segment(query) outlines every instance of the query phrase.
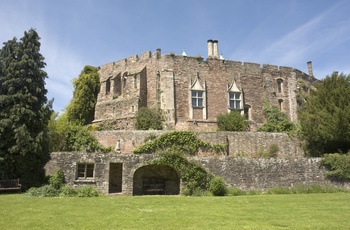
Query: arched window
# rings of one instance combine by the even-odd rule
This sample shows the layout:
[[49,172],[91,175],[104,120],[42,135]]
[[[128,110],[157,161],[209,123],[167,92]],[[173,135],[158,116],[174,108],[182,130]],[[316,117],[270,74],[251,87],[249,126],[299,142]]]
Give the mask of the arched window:
[[138,77],[135,73],[134,78],[134,88],[137,89],[138,87]]
[[283,80],[281,79],[277,79],[277,92],[278,94],[282,94],[283,92]]
[[111,84],[110,79],[109,77],[106,81],[106,95],[110,93]]
[[283,99],[279,99],[278,102],[280,111],[284,112],[283,111]]
[[228,88],[228,106],[229,110],[242,110],[244,109],[243,102],[243,96],[242,92],[237,86],[235,81],[233,80],[232,84]]

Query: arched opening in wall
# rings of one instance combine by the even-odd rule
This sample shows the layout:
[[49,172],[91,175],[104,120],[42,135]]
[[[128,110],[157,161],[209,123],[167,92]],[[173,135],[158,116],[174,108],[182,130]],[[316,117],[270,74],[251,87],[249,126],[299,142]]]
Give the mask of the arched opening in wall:
[[139,168],[135,172],[133,178],[133,195],[178,195],[180,192],[180,180],[178,172],[173,168],[169,166],[163,165],[148,165]]
[[251,120],[251,106],[247,104],[245,104],[244,107],[244,114],[247,120]]
[[283,99],[279,99],[278,102],[280,111],[283,112]]
[[121,83],[121,76],[119,73],[114,79],[113,92],[114,96],[118,97],[119,96],[121,95],[121,88],[122,90]]
[[110,93],[111,84],[110,81],[111,81],[109,77],[106,81],[106,95]]
[[282,94],[283,92],[283,80],[281,79],[277,79],[277,92],[278,94]]

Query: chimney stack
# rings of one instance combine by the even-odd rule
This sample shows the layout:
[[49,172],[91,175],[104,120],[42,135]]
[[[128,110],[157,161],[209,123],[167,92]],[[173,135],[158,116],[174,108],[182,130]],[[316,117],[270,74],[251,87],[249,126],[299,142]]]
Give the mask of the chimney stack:
[[307,63],[309,76],[312,77],[313,77],[313,76],[312,61],[308,61]]
[[213,56],[213,40],[209,40],[207,41],[208,47],[208,58],[214,57]]
[[218,51],[218,40],[214,40],[213,43],[213,54],[214,58],[219,58]]

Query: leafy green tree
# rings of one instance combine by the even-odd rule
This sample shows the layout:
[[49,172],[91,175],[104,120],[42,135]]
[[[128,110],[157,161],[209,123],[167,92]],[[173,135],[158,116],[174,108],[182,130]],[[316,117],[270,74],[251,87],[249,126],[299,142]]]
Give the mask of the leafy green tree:
[[328,76],[316,85],[316,90],[312,90],[306,102],[299,112],[299,117],[302,135],[307,143],[307,149],[311,156],[322,156],[324,153],[347,152],[350,148],[350,75],[340,74],[340,75],[336,71],[330,76]]
[[51,117],[49,124],[50,150],[51,152],[68,151],[78,151],[85,150],[88,152],[100,151],[105,152],[111,151],[112,149],[107,147],[103,147],[98,141],[95,136],[91,133],[88,126],[84,126],[80,124],[68,121],[67,114],[65,113],[58,117],[58,113],[54,113]]
[[36,30],[30,29],[19,41],[15,38],[6,42],[0,51],[0,152],[0,156],[3,160],[0,163],[5,178],[20,178],[22,184],[25,189],[29,186],[38,184],[44,177],[44,172],[43,167],[49,159],[49,153],[47,125],[52,111],[52,102],[48,102],[46,95],[45,80],[48,74],[43,70],[46,64],[43,57],[40,53],[40,38]]
[[97,68],[90,66],[85,66],[78,78],[73,81],[74,91],[73,98],[67,108],[67,116],[69,121],[79,123],[83,125],[91,124],[94,119],[94,111],[97,100],[97,96],[99,92],[100,88],[100,84],[98,70]]
[[258,131],[267,132],[281,132],[292,133],[297,131],[297,128],[295,124],[289,120],[286,114],[280,111],[277,107],[273,106],[271,106],[268,102],[264,101],[263,109],[267,122],[258,129]]
[[159,130],[163,129],[163,118],[161,110],[157,108],[154,108],[142,107],[137,111],[136,116],[135,128],[138,130]]
[[219,114],[217,117],[217,121],[218,129],[221,131],[246,131],[248,123],[245,117],[241,115],[239,111],[231,111],[230,113],[226,114]]

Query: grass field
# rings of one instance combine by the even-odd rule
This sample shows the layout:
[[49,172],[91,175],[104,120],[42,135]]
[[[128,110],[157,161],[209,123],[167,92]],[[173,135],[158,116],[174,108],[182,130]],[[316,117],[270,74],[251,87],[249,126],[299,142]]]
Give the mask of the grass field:
[[140,229],[328,229],[350,229],[350,193],[332,193],[330,194],[306,194],[284,195],[266,195],[223,197],[196,197],[174,196],[143,196],[137,197],[115,196],[105,196],[93,198],[38,198],[28,197],[22,194],[6,194],[0,195],[0,229],[7,229]]

